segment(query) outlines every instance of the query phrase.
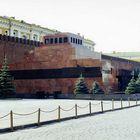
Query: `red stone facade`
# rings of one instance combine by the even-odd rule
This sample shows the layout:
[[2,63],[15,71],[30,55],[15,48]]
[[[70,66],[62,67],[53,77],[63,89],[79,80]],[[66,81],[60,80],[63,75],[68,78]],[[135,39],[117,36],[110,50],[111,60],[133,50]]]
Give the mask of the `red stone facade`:
[[[78,59],[80,60],[75,59],[75,49],[69,44],[65,44],[52,46],[44,46],[36,48],[28,46],[21,46],[23,45],[17,47],[16,44],[7,43],[1,42],[0,46],[0,50],[1,62],[2,62],[4,55],[4,51],[6,55],[7,56],[10,68],[10,70],[21,70],[42,69],[51,69],[71,67],[77,67],[77,65],[83,67],[101,67],[101,61],[97,60],[89,59]],[[77,78],[60,78],[58,79],[40,79],[32,80],[34,79],[28,80],[15,80],[17,93],[34,93],[38,91],[46,91],[51,93],[55,91],[62,91],[62,93],[72,93],[74,88],[75,80],[76,82]],[[94,80],[99,81],[97,82],[102,83],[102,78],[85,78],[86,81],[89,88],[90,88],[93,81]]]
[[[69,93],[73,93],[75,81],[78,79],[74,78],[62,78],[60,79],[48,79],[42,80],[44,79],[32,80],[16,80],[16,85],[18,94],[19,93],[36,93],[38,91],[45,91],[51,93],[52,93],[56,91],[61,91],[61,92],[66,94]],[[90,89],[93,82],[93,80],[95,80],[100,83],[102,83],[102,82],[101,78],[85,78],[85,80],[89,89]]]
[[[110,64],[109,68],[111,72],[107,76],[107,82],[103,81],[103,77],[88,78],[84,78],[87,84],[89,89],[90,89],[93,81],[97,81],[103,87],[105,91],[111,90],[113,91],[117,91],[118,89],[118,80],[116,77],[118,74],[118,69],[132,70],[135,66],[133,63],[115,60],[110,60],[107,58],[102,58],[102,60],[90,59],[76,59],[75,54],[75,48],[70,45],[71,44],[54,45],[37,47],[33,47],[28,45],[23,45],[16,43],[6,42],[2,42],[1,40],[0,45],[0,62],[2,63],[4,55],[4,54],[7,56],[9,65],[10,66],[10,70],[23,70],[44,69],[54,69],[72,67],[99,67],[103,69],[109,64]],[[60,91],[65,94],[74,92],[73,91],[75,82],[76,82],[77,78],[59,78],[55,79],[37,79],[19,80],[15,80],[16,87],[17,93],[34,93],[38,91],[43,91],[52,93],[56,91]]]

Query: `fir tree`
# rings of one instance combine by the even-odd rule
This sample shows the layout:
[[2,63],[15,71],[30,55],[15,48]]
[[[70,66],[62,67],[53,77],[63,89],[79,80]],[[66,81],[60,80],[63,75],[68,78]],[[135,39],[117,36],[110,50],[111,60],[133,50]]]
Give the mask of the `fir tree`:
[[136,80],[134,78],[134,76],[133,76],[128,85],[125,91],[125,94],[132,94],[136,93]]
[[136,81],[136,93],[140,93],[140,74],[139,72],[138,77]]
[[92,85],[92,87],[90,93],[93,94],[104,94],[104,92],[96,81],[94,81]]
[[88,89],[84,80],[84,77],[82,75],[82,73],[76,82],[75,85],[74,93],[75,95],[78,94],[88,94]]
[[9,73],[9,68],[7,64],[7,60],[5,56],[4,61],[2,67],[0,71],[0,97],[3,98],[12,97],[15,93],[15,87],[13,83],[13,78]]

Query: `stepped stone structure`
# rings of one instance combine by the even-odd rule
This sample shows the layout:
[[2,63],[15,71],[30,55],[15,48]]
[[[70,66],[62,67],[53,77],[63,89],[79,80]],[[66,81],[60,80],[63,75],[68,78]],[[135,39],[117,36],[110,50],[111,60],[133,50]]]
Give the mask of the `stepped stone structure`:
[[114,91],[123,91],[125,88],[132,75],[131,76],[132,71],[136,69],[140,69],[140,63],[138,62],[110,56],[97,53],[93,51],[79,43],[74,45],[74,42],[61,42],[62,40],[58,43],[42,44],[34,43],[23,41],[19,42],[14,40],[0,39],[0,63],[2,63],[5,54],[7,56],[11,74],[13,75],[15,80],[16,88],[17,93],[22,94],[22,93],[27,94],[32,94],[43,91],[46,92],[53,93],[55,92],[67,94],[72,94],[73,92],[75,82],[81,73],[85,78],[88,88],[90,88],[93,82],[93,81],[97,81],[107,94]]

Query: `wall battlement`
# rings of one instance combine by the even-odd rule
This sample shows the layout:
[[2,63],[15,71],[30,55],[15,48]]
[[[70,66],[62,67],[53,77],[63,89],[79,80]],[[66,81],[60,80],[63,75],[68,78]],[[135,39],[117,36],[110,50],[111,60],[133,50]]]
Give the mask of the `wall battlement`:
[[9,43],[7,42],[17,43],[22,45],[26,45],[30,46],[39,47],[44,44],[43,43],[43,42],[36,41],[27,39],[20,38],[16,37],[8,36],[0,34],[0,42],[2,42]]

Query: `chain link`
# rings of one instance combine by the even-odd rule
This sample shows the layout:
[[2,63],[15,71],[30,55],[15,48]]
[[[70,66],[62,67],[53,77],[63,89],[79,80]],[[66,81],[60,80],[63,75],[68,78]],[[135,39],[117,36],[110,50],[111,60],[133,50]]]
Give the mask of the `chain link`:
[[57,107],[56,109],[48,111],[44,110],[40,110],[41,112],[46,113],[50,113],[55,111],[59,109]]
[[74,109],[75,107],[74,105],[73,107],[69,109],[65,109],[61,108],[61,110],[66,111],[70,111]]
[[14,115],[25,116],[34,114],[38,112],[38,110],[30,113],[21,114],[23,113],[17,113],[13,112]]
[[10,113],[9,113],[5,115],[1,117],[0,118],[1,119],[2,119],[10,115]]
[[77,107],[83,109],[83,108],[87,108],[89,105],[89,104],[85,106],[81,106],[83,107],[77,105]]

